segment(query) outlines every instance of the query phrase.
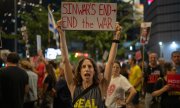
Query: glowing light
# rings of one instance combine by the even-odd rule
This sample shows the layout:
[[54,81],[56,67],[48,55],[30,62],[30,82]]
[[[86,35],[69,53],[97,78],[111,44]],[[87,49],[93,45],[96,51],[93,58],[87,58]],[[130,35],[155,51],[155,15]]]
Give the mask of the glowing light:
[[75,53],[75,54],[76,59],[79,55],[79,53]]
[[149,5],[153,4],[151,3],[155,1],[153,0],[147,0],[148,4]]
[[130,51],[134,50],[133,49],[132,45],[131,47],[130,45]]
[[90,55],[88,53],[84,53],[76,52],[74,56],[75,58],[80,57],[88,57]]
[[170,46],[173,50],[174,49],[178,47],[178,44],[177,46],[176,42],[173,41]]
[[161,42],[159,42],[159,44],[161,47],[163,43]]

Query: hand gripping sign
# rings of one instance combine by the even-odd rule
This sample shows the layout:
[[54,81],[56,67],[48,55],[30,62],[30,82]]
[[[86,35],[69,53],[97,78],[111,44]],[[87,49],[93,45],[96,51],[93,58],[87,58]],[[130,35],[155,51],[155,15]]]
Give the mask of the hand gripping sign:
[[61,5],[61,10],[62,28],[64,30],[106,30],[113,31],[115,27],[116,20],[117,4],[115,3],[100,3],[82,2],[62,2]]

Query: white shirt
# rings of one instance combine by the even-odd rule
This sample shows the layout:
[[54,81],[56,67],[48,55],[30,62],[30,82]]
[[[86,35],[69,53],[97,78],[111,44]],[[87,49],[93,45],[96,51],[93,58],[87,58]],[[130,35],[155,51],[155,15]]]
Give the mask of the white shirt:
[[132,86],[129,82],[124,76],[120,75],[119,76],[114,78],[112,76],[110,83],[108,87],[105,104],[107,107],[108,108],[115,108],[116,106],[116,101],[117,97],[119,99],[125,100],[125,92],[129,90]]

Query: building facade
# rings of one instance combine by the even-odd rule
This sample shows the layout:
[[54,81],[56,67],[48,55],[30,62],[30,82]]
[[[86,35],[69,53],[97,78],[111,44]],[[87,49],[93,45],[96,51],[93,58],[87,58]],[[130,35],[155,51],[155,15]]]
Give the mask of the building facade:
[[145,0],[144,5],[144,21],[148,22],[152,22],[152,24],[150,38],[148,45],[146,47],[149,51],[153,51],[158,53],[160,57],[164,57],[165,59],[169,61],[171,52],[176,50],[180,50],[180,8],[180,0]]

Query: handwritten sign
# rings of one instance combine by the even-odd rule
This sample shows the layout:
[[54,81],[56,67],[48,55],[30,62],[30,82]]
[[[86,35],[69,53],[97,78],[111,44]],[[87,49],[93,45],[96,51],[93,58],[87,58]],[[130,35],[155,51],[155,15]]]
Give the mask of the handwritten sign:
[[81,2],[62,2],[61,5],[61,10],[62,28],[64,30],[108,30],[113,31],[115,26],[116,20],[117,4],[115,3],[99,3]]
[[180,91],[180,75],[167,75],[167,81],[169,85],[171,85],[173,91]]

